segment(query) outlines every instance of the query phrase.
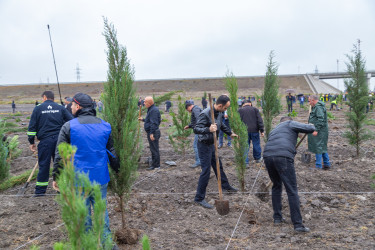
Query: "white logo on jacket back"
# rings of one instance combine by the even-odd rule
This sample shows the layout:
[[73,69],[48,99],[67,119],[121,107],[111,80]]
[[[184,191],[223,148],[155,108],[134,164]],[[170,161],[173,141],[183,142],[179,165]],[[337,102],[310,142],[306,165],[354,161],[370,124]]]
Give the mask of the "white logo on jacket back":
[[42,114],[49,113],[59,113],[59,110],[51,110],[54,108],[50,105],[48,105],[47,108],[49,110],[44,110],[41,112]]

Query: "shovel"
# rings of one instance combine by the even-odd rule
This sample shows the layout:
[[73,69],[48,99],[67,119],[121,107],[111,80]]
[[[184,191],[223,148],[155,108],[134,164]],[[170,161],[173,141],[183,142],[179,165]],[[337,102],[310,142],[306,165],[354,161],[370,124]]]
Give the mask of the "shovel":
[[25,194],[26,189],[28,186],[33,176],[35,171],[38,166],[38,161],[37,161],[28,179],[27,180],[27,181],[23,187],[21,188],[17,194],[17,196],[21,196]]
[[[272,184],[272,181],[270,181],[266,184],[262,183],[258,191],[255,195],[261,200],[265,202],[268,200],[269,195],[268,191]],[[301,139],[297,144],[296,147],[296,151],[301,144],[303,140],[304,140],[307,135],[308,134],[304,134],[304,135]]]
[[[215,200],[215,206],[217,211],[219,215],[225,215],[229,213],[229,201],[227,200],[223,200],[222,188],[221,183],[221,177],[219,160],[218,153],[217,141],[216,132],[213,132],[215,151],[215,157],[216,163],[217,175],[219,194],[219,200]],[[209,92],[209,101],[211,112],[211,116],[212,122],[214,125],[215,121],[213,108],[211,95]]]

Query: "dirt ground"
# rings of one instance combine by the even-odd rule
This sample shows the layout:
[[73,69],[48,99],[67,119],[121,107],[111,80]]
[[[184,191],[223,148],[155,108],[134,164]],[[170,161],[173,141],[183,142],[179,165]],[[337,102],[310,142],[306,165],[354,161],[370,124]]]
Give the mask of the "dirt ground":
[[[343,111],[333,111],[336,120],[330,120],[329,154],[332,165],[331,171],[315,170],[313,161],[309,164],[300,163],[300,155],[307,149],[304,142],[295,158],[295,165],[303,218],[306,226],[310,227],[311,232],[306,234],[295,234],[290,219],[287,198],[284,192],[283,205],[284,213],[287,223],[280,226],[273,225],[271,201],[262,202],[254,194],[259,188],[260,184],[269,180],[263,165],[252,162],[246,172],[246,192],[223,196],[230,202],[230,214],[223,216],[218,215],[215,209],[208,210],[194,204],[194,197],[200,170],[189,168],[194,162],[194,152],[190,150],[184,160],[174,152],[167,138],[169,125],[171,120],[169,114],[163,114],[163,118],[168,120],[161,125],[160,149],[162,166],[159,171],[146,171],[146,163],[139,166],[139,176],[133,187],[133,192],[127,207],[127,217],[129,225],[148,235],[153,249],[375,249],[375,191],[371,186],[371,175],[375,173],[375,165],[374,140],[367,141],[361,148],[362,157],[356,158],[354,149],[342,136],[346,124]],[[55,201],[55,193],[49,185],[47,197],[31,198],[36,182],[32,182],[24,197],[16,197],[19,186],[0,193],[0,249],[28,249],[33,243],[44,249],[51,249],[54,243],[66,239],[58,205]],[[11,164],[11,174],[15,175],[32,168],[36,161],[28,149],[26,133],[20,131],[20,146],[23,150],[22,155]],[[239,188],[234,162],[234,153],[232,149],[225,146],[219,150],[230,184]],[[108,205],[111,228],[115,230],[121,227],[121,216],[117,209],[117,200],[109,192]],[[207,199],[212,205],[218,196],[216,179],[212,176],[207,189]],[[21,127],[27,127],[28,121],[33,105],[25,105],[17,123]],[[296,108],[299,113],[295,121],[306,122],[308,111]],[[145,134],[143,134],[144,147],[142,161],[150,155]],[[0,105],[1,116],[9,116],[9,105]],[[129,246],[120,245],[120,249],[141,249],[141,244]],[[176,161],[177,166],[167,166],[164,161]],[[375,119],[375,113],[371,112],[370,117]],[[373,131],[375,126],[368,126]],[[15,122],[15,118],[8,121]]]

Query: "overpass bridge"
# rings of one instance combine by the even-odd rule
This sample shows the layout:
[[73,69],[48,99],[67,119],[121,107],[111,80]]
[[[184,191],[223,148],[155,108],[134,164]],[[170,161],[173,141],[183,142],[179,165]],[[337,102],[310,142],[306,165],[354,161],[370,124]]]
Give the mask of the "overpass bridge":
[[[322,80],[329,79],[337,79],[350,78],[351,76],[346,72],[327,72],[325,73],[317,73],[307,74],[306,73],[305,78],[308,84],[312,91],[316,94],[326,93],[330,93],[337,94],[341,92],[340,90],[336,88],[324,81]],[[370,82],[371,77],[375,77],[375,71],[373,70],[371,71],[367,71],[366,74],[368,86]]]
[[[350,78],[351,76],[346,72],[330,72],[326,73],[317,73],[311,74],[315,77],[316,76],[320,79],[337,79]],[[366,75],[369,80],[371,77],[375,77],[375,70],[371,70],[373,71],[368,71],[367,70]]]

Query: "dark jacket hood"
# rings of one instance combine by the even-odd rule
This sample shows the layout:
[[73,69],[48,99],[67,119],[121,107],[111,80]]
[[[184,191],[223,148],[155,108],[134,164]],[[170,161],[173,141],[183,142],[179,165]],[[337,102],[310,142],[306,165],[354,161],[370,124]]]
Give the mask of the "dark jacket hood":
[[83,109],[79,109],[75,114],[74,117],[85,116],[96,116],[96,110],[92,108],[81,108]]

